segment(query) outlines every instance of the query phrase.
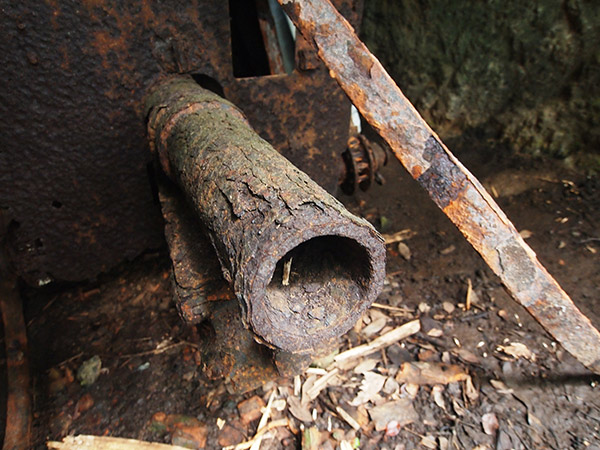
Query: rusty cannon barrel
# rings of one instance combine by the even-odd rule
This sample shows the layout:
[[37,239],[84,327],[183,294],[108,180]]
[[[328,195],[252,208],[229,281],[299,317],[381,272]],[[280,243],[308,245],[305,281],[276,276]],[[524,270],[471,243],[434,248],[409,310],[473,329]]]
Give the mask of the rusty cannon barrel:
[[368,222],[349,213],[343,205],[294,166],[254,132],[241,112],[236,106],[195,83],[191,78],[175,77],[154,86],[146,101],[149,138],[165,172],[181,189],[214,246],[224,277],[231,285],[240,303],[243,321],[263,343],[284,351],[305,354],[320,348],[347,331],[379,294],[384,280],[385,250],[383,239]]

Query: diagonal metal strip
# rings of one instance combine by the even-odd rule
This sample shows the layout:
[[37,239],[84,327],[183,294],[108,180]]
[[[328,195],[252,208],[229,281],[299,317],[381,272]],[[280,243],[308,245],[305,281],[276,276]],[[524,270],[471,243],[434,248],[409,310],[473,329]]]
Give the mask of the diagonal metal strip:
[[555,280],[538,261],[534,252],[522,239],[514,226],[479,182],[446,147],[414,108],[379,62],[358,38],[350,24],[341,16],[328,0],[278,0],[305,38],[316,45],[318,53],[342,88],[367,121],[373,126],[391,147],[395,155],[409,172],[427,191],[435,202],[457,227],[499,277],[515,299],[526,308],[563,347],[595,373],[600,373],[600,334],[580,311]]

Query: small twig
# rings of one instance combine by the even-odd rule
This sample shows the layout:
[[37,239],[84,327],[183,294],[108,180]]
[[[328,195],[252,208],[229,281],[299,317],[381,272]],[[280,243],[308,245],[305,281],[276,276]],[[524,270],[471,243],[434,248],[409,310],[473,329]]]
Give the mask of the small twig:
[[387,245],[394,243],[403,241],[411,238],[415,236],[418,232],[415,232],[410,229],[405,229],[392,234],[383,234],[386,246]]
[[79,353],[70,357],[57,364],[58,367],[63,366],[83,356],[84,353],[83,352],[79,352]]
[[470,310],[471,306],[472,288],[472,283],[470,278],[468,278],[467,281],[467,290],[465,304],[465,308],[467,311]]
[[289,426],[289,419],[286,418],[284,419],[275,420],[271,422],[266,426],[255,434],[253,438],[247,441],[234,445],[227,446],[222,448],[222,450],[243,450],[251,448],[254,443],[255,443],[259,436],[262,436],[272,429],[284,426]]
[[199,347],[198,345],[187,341],[181,341],[162,347],[136,353],[120,355],[116,356],[120,359],[131,358],[140,356],[153,355],[157,355],[165,352],[174,348],[186,345],[198,349]]
[[411,309],[400,307],[391,306],[378,303],[374,303],[370,306],[378,309],[387,310],[393,312],[410,313],[414,312]]
[[[258,425],[256,434],[254,438],[254,443],[250,447],[251,450],[259,450],[263,437],[263,433],[259,434],[262,430],[266,428],[270,417],[272,406],[278,388],[274,388],[269,397],[268,401]],[[239,450],[238,446],[235,448]]]
[[342,408],[340,406],[336,406],[336,411],[343,420],[345,421],[356,431],[360,430],[361,428],[360,424],[348,413]]
[[359,358],[375,352],[399,341],[407,337],[416,333],[420,330],[420,322],[418,319],[406,323],[399,327],[375,339],[371,342],[348,350],[337,355],[333,360],[338,363],[352,359]]
[[284,261],[283,270],[282,286],[287,286],[289,285],[289,281],[291,270],[291,266],[293,258],[294,257],[290,257],[290,259],[285,262]]

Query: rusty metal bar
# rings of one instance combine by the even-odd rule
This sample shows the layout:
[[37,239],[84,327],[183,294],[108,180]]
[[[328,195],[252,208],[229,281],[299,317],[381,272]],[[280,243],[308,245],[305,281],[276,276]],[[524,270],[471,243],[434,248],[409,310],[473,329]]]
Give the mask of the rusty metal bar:
[[538,261],[534,252],[522,239],[512,223],[478,181],[447,148],[425,122],[378,61],[358,38],[350,24],[341,16],[328,0],[278,0],[305,38],[316,45],[319,55],[348,96],[364,117],[379,133],[390,146],[395,155],[409,172],[427,191],[435,202],[458,228],[491,268],[497,274],[516,300],[525,307],[564,348],[595,373],[600,373],[600,334],[574,304],[554,279]]
[[214,94],[201,88],[189,77],[175,77],[156,85],[147,99],[149,137],[164,170],[181,188],[207,233],[216,251],[224,278],[230,283],[240,303],[244,321],[262,341],[277,349],[297,353],[310,353],[347,331],[380,292],[384,280],[385,250],[382,238],[368,222],[349,213],[341,204],[284,158],[250,128],[243,115],[234,105]]
[[30,381],[28,361],[26,356],[27,346],[26,326],[24,321],[21,303],[17,288],[17,281],[15,276],[9,275],[4,271],[0,269],[0,304],[4,329],[4,336],[6,348],[7,385],[6,423],[3,450],[25,450],[30,448],[32,414],[31,405]]

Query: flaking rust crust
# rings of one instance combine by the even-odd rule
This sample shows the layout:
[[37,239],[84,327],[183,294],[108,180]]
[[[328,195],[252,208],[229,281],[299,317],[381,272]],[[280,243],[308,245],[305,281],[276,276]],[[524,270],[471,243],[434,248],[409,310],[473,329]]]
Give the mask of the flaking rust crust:
[[446,208],[451,202],[456,200],[465,187],[466,177],[455,164],[451,162],[448,156],[443,150],[442,146],[433,135],[426,142],[422,158],[430,164],[428,169],[416,179],[425,190],[429,193],[436,204],[442,209]]
[[278,0],[307,41],[314,41],[318,48],[318,53],[342,88],[367,121],[377,130],[409,173],[425,188],[434,201],[458,228],[503,282],[516,300],[520,303],[577,359],[596,373],[600,373],[600,333],[596,330],[542,265],[500,208],[472,174],[457,160],[435,135],[377,60],[357,37],[349,23],[339,14],[328,0]]
[[[240,303],[244,320],[262,340],[274,347],[291,352],[310,352],[349,329],[380,292],[384,279],[385,250],[382,238],[368,222],[349,213],[340,203],[284,158],[254,132],[234,105],[203,89],[186,77],[175,77],[156,87],[147,100],[150,134],[155,137],[154,145],[161,161],[168,160],[168,172],[184,193],[204,227],[219,259],[224,278],[231,284]],[[290,264],[288,285],[284,284],[283,265]]]

